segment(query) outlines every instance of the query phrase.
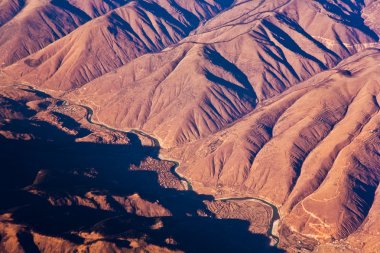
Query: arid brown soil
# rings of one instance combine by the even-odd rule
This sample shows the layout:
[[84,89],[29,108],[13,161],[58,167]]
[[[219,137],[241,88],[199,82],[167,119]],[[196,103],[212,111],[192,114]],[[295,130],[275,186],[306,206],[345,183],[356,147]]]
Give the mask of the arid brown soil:
[[310,252],[380,252],[379,216],[380,162],[380,88],[379,3],[375,0],[209,0],[205,1],[191,0],[2,0],[0,4],[0,145],[1,168],[0,187],[0,251],[20,252],[25,251],[107,251],[263,252],[267,251]]
[[[0,133],[2,169],[1,188],[2,201],[0,207],[0,250],[7,252],[53,252],[57,251],[70,252],[100,252],[104,251],[123,252],[134,252],[142,250],[153,252],[197,252],[207,250],[230,251],[235,249],[244,252],[256,247],[276,252],[265,235],[272,215],[267,206],[257,203],[236,204],[232,201],[223,202],[214,200],[212,196],[200,195],[186,188],[183,182],[174,175],[171,170],[177,163],[158,159],[159,146],[149,145],[144,147],[141,143],[149,143],[146,138],[135,133],[118,131],[89,121],[88,111],[85,107],[54,98],[47,94],[24,85],[14,85],[0,88],[1,106],[1,120]],[[222,237],[223,243],[216,243]],[[224,206],[221,211],[217,206]]]

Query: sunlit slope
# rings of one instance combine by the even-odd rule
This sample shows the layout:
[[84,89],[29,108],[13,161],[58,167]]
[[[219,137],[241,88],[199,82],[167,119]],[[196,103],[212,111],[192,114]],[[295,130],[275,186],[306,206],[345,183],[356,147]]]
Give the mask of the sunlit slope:
[[354,232],[366,221],[368,226],[373,223],[376,207],[377,190],[380,178],[379,133],[379,72],[380,55],[378,50],[371,50],[350,58],[339,65],[334,69],[317,75],[299,86],[292,88],[277,98],[271,100],[229,127],[209,138],[190,144],[186,147],[173,152],[186,161],[181,168],[182,173],[196,183],[200,182],[199,188],[208,187],[209,191],[230,194],[260,196],[280,206],[283,224],[292,230],[320,241],[344,238]]
[[[175,146],[204,137],[221,129],[254,109],[257,103],[280,94],[288,88],[320,72],[335,66],[343,59],[367,47],[375,46],[378,39],[376,34],[362,22],[360,10],[364,5],[336,6],[320,2],[293,1],[260,2],[250,1],[237,3],[198,28],[189,36],[159,53],[145,55],[116,70],[89,83],[70,96],[93,106],[99,120],[113,126],[124,128],[137,127],[153,133],[162,139],[165,146]],[[214,87],[218,87],[217,95]]]
[[39,86],[57,90],[65,91],[77,88],[86,83],[110,71],[115,69],[144,54],[159,51],[187,36],[200,22],[213,16],[227,6],[228,1],[223,4],[212,1],[210,3],[194,1],[189,2],[173,1],[130,1],[130,2],[91,21],[81,26],[68,35],[5,69],[5,72],[13,76],[16,80],[20,79]]

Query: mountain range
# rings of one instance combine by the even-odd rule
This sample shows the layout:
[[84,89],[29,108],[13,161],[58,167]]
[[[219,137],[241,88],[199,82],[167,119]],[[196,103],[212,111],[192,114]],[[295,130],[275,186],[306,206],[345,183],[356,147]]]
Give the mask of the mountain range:
[[[379,212],[380,190],[380,91],[379,2],[375,0],[158,0],[2,0],[0,4],[0,138],[4,168],[1,190],[5,202],[0,206],[0,249],[7,252],[102,251],[119,252],[145,250],[149,252],[376,252],[380,250]],[[57,224],[54,229],[48,226],[49,222]]]

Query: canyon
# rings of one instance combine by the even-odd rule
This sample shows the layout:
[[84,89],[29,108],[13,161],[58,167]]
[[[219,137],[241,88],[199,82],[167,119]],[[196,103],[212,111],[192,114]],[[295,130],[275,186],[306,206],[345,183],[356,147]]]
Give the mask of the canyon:
[[86,1],[64,0],[2,0],[0,4],[0,119],[1,165],[0,250],[7,252],[205,252],[379,252],[380,155],[379,104],[380,89],[379,4],[376,0],[288,0],[272,1],[250,0],[190,0],[92,0]]

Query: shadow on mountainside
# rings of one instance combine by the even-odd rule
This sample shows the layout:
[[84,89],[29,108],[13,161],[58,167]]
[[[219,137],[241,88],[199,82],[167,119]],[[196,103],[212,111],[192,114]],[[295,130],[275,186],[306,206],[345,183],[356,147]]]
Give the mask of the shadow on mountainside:
[[[143,146],[136,134],[127,133],[131,143],[125,145],[86,143],[79,143],[71,136],[66,135],[47,123],[35,122],[28,120],[16,120],[2,126],[2,129],[11,129],[15,132],[31,131],[35,134],[55,141],[35,140],[27,141],[0,139],[1,176],[0,181],[0,213],[11,213],[15,223],[27,225],[29,229],[42,234],[60,237],[77,244],[85,243],[83,238],[72,232],[87,231],[100,233],[105,237],[97,240],[114,242],[119,248],[130,248],[129,242],[119,238],[143,238],[146,242],[176,250],[182,250],[186,252],[282,252],[277,249],[269,246],[269,239],[263,235],[253,234],[248,231],[249,222],[236,219],[217,219],[207,210],[203,200],[213,200],[213,196],[201,195],[194,192],[163,188],[159,185],[157,173],[152,171],[143,171],[129,170],[132,165],[139,166],[148,156],[157,157],[159,150],[155,147]],[[143,199],[158,203],[171,212],[171,217],[144,217],[126,212],[122,205],[114,200],[111,196],[128,196],[137,193]],[[52,196],[57,197],[84,196],[89,192],[109,197],[110,210],[74,205],[53,206],[47,199]],[[30,234],[20,234],[19,240],[28,253],[38,249]],[[164,225],[159,229],[153,229],[158,220]],[[175,243],[168,243],[167,238],[173,239]],[[32,190],[36,190],[41,194],[31,194]]]

